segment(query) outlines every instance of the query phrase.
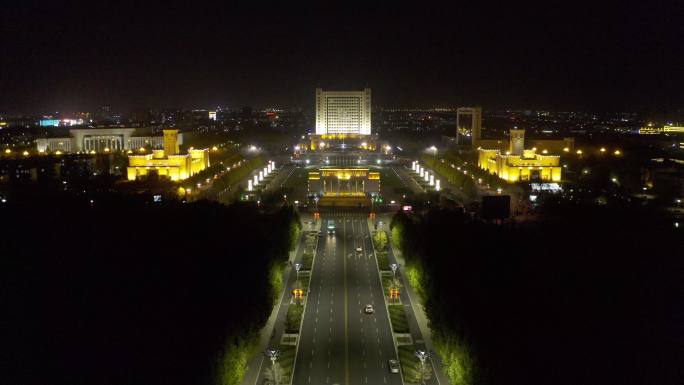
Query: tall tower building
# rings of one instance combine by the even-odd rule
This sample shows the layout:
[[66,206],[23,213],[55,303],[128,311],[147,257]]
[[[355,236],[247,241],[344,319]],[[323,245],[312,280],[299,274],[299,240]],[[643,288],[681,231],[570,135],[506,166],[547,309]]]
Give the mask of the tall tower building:
[[321,88],[316,88],[316,135],[331,134],[350,134],[371,135],[371,91],[369,87],[361,91],[325,91]]
[[163,133],[164,153],[167,157],[170,156],[179,154],[178,130],[174,129],[164,129]]
[[510,135],[509,150],[510,154],[514,155],[519,156],[523,155],[524,151],[524,146],[525,130],[511,129],[509,135]]
[[477,147],[477,142],[481,139],[482,119],[482,111],[481,107],[458,107],[457,110],[457,127],[456,134],[457,138],[462,127],[460,121],[461,116],[470,116],[471,120],[470,128],[471,138],[471,143],[473,147]]

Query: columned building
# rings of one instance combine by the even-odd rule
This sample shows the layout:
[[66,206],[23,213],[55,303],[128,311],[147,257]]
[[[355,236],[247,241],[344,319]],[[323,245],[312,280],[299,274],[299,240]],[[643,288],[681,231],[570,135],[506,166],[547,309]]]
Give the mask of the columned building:
[[[72,152],[83,152],[120,151],[137,149],[142,147],[155,149],[159,149],[163,147],[163,136],[136,135],[136,128],[117,128],[74,128],[69,130],[70,137],[48,138],[43,138],[35,140],[38,152],[49,152],[53,151]],[[182,133],[177,137],[182,145]]]
[[308,181],[308,191],[309,195],[316,195],[322,197],[364,197],[368,195],[376,194],[380,192],[380,176],[379,172],[370,171],[366,168],[341,169],[339,168],[326,168],[313,172],[309,172]]

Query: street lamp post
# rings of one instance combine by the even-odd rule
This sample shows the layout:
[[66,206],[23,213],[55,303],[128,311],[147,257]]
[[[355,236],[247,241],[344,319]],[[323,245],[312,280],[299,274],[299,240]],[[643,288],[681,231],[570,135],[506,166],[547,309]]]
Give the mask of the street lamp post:
[[398,267],[399,266],[395,263],[391,263],[393,264],[390,264],[390,267],[392,271],[393,275],[393,280],[396,279],[395,276],[396,271]]
[[429,355],[426,351],[419,349],[417,349],[415,353],[415,356],[420,360],[422,368],[426,367],[425,366],[425,362]]
[[270,359],[272,363],[272,368],[274,384],[278,382],[277,378],[276,367],[275,363],[280,354],[280,350],[273,348],[268,348],[265,353]]
[[301,264],[299,263],[295,263],[294,266],[295,267],[297,280],[299,279],[299,275],[298,275],[301,268]]

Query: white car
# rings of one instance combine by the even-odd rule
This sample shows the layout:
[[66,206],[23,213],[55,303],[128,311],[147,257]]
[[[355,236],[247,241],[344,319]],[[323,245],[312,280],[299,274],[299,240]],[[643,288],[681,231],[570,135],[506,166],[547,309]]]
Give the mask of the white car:
[[399,373],[399,367],[400,369],[399,363],[397,360],[391,359],[388,362],[388,367],[390,372],[393,373]]
[[374,311],[373,306],[371,304],[367,304],[364,310],[365,313],[368,314],[372,314]]
[[361,247],[357,247],[356,250],[358,252],[362,252],[363,251]]

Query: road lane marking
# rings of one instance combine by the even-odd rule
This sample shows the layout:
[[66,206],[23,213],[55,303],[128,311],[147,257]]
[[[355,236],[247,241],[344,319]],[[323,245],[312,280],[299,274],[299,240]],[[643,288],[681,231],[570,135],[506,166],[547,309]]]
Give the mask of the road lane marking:
[[[347,282],[347,268],[346,259],[343,258],[343,271],[344,293],[344,327],[345,349],[345,385],[349,385],[349,357],[348,334],[348,305]],[[346,254],[346,241],[343,245],[343,250]],[[346,235],[346,225],[343,229],[345,237]]]

